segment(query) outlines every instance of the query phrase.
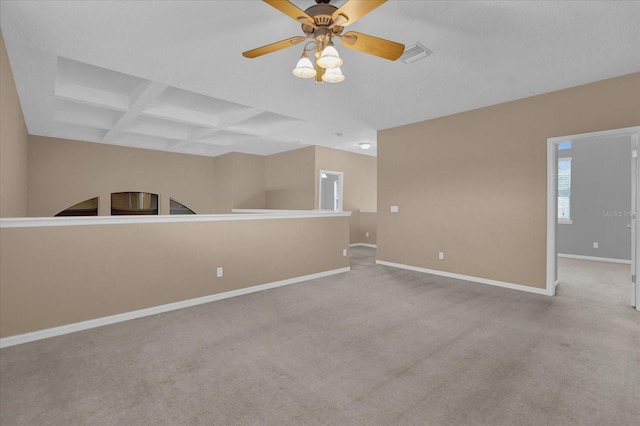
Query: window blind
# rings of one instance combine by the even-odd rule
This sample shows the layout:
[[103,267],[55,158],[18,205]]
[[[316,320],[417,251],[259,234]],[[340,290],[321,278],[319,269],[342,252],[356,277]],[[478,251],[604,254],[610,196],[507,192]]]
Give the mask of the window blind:
[[560,158],[558,161],[558,219],[571,220],[571,205],[570,201],[571,195],[571,158]]

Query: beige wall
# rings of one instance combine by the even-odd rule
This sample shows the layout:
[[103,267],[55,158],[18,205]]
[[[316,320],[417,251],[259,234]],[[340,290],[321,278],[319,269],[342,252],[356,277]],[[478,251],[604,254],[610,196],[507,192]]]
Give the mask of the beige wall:
[[265,170],[266,208],[271,209],[294,210],[311,210],[315,208],[315,182],[313,172],[315,168],[315,148],[312,146],[265,157]]
[[358,242],[360,243],[376,245],[377,243],[377,213],[371,212],[360,212],[359,217],[359,229]]
[[373,157],[319,146],[315,146],[316,152],[314,192],[314,208],[319,208],[319,170],[326,170],[342,172],[344,189],[343,200],[343,210],[348,211],[363,209],[375,209],[377,202],[377,159]]
[[[640,125],[640,72],[621,77],[436,119],[382,131],[378,135],[378,259],[386,261],[541,288],[545,288],[546,226],[546,138]],[[391,205],[399,205],[399,213],[389,213]],[[438,251],[445,251],[445,260],[438,260]]]
[[261,156],[241,153],[229,153],[214,158],[215,170],[215,195],[217,208],[216,213],[231,213],[232,209],[266,209],[265,170],[265,157]]
[[[311,210],[318,206],[318,171],[323,168],[344,172],[344,209],[348,211],[363,208],[375,208],[376,192],[376,165],[375,158],[327,148],[310,147],[265,157],[240,153],[231,153],[213,158],[137,149],[52,138],[29,136],[29,216],[52,216],[77,203],[100,195],[100,215],[110,215],[110,192],[141,191],[160,194],[160,214],[168,214],[170,197],[200,214],[231,213],[232,209],[290,209]],[[352,218],[352,242],[359,241],[358,212]]]
[[265,181],[266,169],[266,158],[262,156],[239,153],[233,153],[234,158],[233,183],[233,208],[244,209],[266,209],[266,186]]
[[222,214],[230,214],[233,208],[233,153],[229,153],[214,158],[214,178],[213,183],[215,202],[215,210],[211,213]]
[[[129,224],[24,228],[0,228],[0,294],[0,336],[5,337],[228,291],[348,267],[350,258],[341,256],[348,243],[348,217],[311,218],[200,222]],[[224,276],[216,279],[216,269],[221,265],[224,269]]]
[[[324,147],[316,146],[314,194],[314,208],[319,208],[319,175],[321,170],[343,172],[343,210],[353,212],[350,221],[350,239],[352,244],[359,243],[375,244],[375,240],[370,231],[370,238],[363,239],[364,232],[362,228],[360,209],[375,209],[377,201],[377,161],[375,157],[342,151]],[[367,226],[371,228],[371,220],[367,219]]]
[[0,217],[26,217],[28,212],[27,189],[28,179],[27,175],[28,169],[28,133],[19,100],[3,37],[0,31]]
[[213,158],[130,148],[61,139],[31,136],[29,147],[29,216],[52,216],[77,203],[100,195],[100,210],[102,214],[109,214],[110,193],[125,191],[140,191],[160,194],[161,214],[168,214],[169,198],[173,198],[199,214],[213,213],[217,211],[213,183],[215,179]]
[[[319,170],[339,171],[343,173],[343,210],[353,212],[350,221],[350,243],[364,243],[375,244],[375,231],[362,231],[360,223],[360,209],[375,209],[377,201],[377,175],[376,158],[369,156],[318,146],[314,146],[265,157],[266,209],[301,210],[319,209]],[[369,218],[366,224],[370,230],[375,220]],[[364,232],[370,232],[370,238],[362,239]],[[256,208],[254,207],[237,207],[235,208]]]

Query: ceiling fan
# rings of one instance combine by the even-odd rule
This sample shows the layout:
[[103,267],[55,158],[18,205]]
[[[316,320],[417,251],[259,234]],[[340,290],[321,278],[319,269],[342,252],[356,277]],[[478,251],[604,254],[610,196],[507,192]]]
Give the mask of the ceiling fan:
[[[343,62],[333,45],[332,38],[339,38],[345,47],[393,61],[399,58],[404,51],[404,45],[396,42],[353,31],[343,32],[345,27],[353,23],[388,0],[347,0],[340,8],[330,4],[330,0],[315,0],[316,4],[303,11],[288,0],[262,0],[301,24],[304,36],[296,36],[244,52],[243,57],[254,58],[270,53],[310,40],[305,46],[302,56],[293,72],[297,77],[306,78],[315,77],[316,81],[338,82],[344,80],[340,67]],[[315,59],[315,68],[311,63],[307,51],[314,51]]]

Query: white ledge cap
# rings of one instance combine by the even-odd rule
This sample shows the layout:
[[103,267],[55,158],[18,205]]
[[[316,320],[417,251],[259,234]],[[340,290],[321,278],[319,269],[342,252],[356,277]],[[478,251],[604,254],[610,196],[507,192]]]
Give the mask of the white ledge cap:
[[0,218],[0,228],[44,227],[59,226],[78,226],[132,224],[165,223],[207,222],[226,221],[257,220],[315,218],[338,217],[350,217],[352,212],[312,211],[270,211],[266,210],[258,211],[254,210],[242,213],[234,214],[194,215],[160,215],[151,217],[147,216],[103,216],[81,217],[37,217],[15,218]]

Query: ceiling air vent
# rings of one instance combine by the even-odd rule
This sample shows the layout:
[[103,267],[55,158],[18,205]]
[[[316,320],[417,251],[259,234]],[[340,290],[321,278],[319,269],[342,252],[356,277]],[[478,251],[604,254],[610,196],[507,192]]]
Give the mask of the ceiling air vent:
[[416,42],[406,48],[400,59],[401,60],[406,63],[412,63],[418,60],[426,57],[434,53],[420,43]]

